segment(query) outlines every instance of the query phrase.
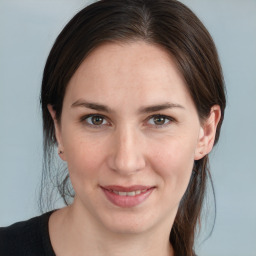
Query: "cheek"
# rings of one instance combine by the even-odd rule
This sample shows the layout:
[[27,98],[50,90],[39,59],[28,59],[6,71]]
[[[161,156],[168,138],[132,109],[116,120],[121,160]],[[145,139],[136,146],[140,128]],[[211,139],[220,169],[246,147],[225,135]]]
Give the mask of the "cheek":
[[184,143],[184,139],[177,139],[172,141],[166,145],[159,146],[157,150],[154,153],[155,157],[154,166],[153,168],[157,171],[159,176],[161,177],[166,189],[170,190],[174,193],[180,195],[177,197],[182,197],[188,185],[190,178],[194,162],[195,143],[191,142]]
[[98,176],[101,168],[101,166],[104,161],[104,155],[102,152],[102,147],[100,147],[98,143],[95,143],[86,138],[72,136],[72,141],[66,143],[65,151],[68,168],[70,175],[71,180],[75,190],[76,190],[77,186],[84,186],[84,183],[88,184],[90,181],[93,186],[93,179]]

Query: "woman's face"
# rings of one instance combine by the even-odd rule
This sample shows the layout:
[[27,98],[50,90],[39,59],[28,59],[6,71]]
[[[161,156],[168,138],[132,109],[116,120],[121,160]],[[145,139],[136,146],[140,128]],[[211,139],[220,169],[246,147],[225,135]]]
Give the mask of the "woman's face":
[[110,43],[100,46],[87,57],[73,76],[69,84],[64,99],[60,124],[55,121],[56,133],[60,150],[65,152],[60,156],[67,162],[71,180],[76,194],[72,207],[78,211],[85,213],[88,219],[102,228],[116,232],[127,233],[137,233],[161,226],[166,226],[170,229],[178,209],[179,203],[188,185],[194,161],[202,156],[200,152],[204,135],[195,106],[188,92],[184,81],[171,57],[161,48],[141,42],[133,42],[124,44]]

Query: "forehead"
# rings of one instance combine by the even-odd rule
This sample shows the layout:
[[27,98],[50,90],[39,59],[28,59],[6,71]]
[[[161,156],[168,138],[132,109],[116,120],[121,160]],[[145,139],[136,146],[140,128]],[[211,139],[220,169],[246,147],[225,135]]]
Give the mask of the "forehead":
[[[124,75],[130,74],[130,77],[135,74],[137,75],[140,74],[140,77],[143,77],[144,72],[150,71],[152,75],[156,74],[160,74],[165,72],[170,74],[169,78],[174,77],[174,73],[178,74],[182,80],[182,76],[179,72],[174,60],[166,50],[161,47],[154,44],[150,44],[142,41],[138,41],[136,42],[126,42],[106,43],[99,46],[90,53],[83,62],[78,69],[74,76],[83,75],[82,73],[90,77],[94,76],[95,74],[99,75],[106,77],[113,72]],[[99,78],[101,76],[96,76]]]
[[66,96],[73,100],[81,96],[92,97],[97,101],[112,99],[116,96],[118,98],[124,100],[131,96],[135,99],[137,95],[139,100],[150,101],[143,103],[148,104],[155,100],[166,101],[166,97],[183,99],[190,96],[183,78],[179,71],[173,58],[161,47],[143,42],[131,42],[129,43],[107,43],[100,46],[90,53],[80,66],[71,79],[67,89]]

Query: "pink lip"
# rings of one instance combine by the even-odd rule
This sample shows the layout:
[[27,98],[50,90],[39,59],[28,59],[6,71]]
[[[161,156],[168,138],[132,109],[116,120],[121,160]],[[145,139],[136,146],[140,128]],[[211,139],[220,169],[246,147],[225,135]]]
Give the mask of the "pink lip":
[[[140,204],[146,200],[148,198],[155,188],[155,187],[137,185],[128,187],[119,186],[111,185],[112,186],[107,186],[101,187],[107,199],[112,203],[117,206],[124,208],[134,207]],[[129,192],[139,190],[145,190],[146,188],[146,191],[134,196],[121,196],[117,194],[116,194],[112,191]]]
[[110,191],[113,190],[123,192],[127,192],[139,190],[143,190],[152,188],[152,186],[149,186],[135,185],[127,187],[120,186],[114,185],[109,185],[111,186],[106,186],[102,187],[103,189],[110,190]]

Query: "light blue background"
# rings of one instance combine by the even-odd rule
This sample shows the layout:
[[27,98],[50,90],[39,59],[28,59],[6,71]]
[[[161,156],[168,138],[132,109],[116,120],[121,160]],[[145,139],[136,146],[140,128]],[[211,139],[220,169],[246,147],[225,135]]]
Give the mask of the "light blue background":
[[[209,30],[215,40],[223,67],[228,94],[228,104],[220,142],[211,156],[212,160],[211,166],[217,197],[217,216],[215,228],[212,236],[198,247],[199,255],[206,256],[256,256],[256,124],[256,0],[183,0],[201,19]],[[38,214],[37,201],[37,194],[40,181],[42,157],[42,136],[39,97],[40,86],[44,64],[50,49],[57,35],[69,19],[89,1],[73,0],[52,1],[38,0],[22,0],[18,1],[8,0],[0,0],[0,226],[8,225],[14,222],[26,219]]]

